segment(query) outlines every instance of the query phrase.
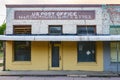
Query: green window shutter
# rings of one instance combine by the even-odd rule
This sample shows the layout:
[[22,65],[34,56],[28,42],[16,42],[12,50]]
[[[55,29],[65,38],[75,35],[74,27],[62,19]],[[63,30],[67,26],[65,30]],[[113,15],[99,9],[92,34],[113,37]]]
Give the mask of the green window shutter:
[[119,43],[119,49],[118,58],[119,63],[120,61],[120,41]]
[[[116,46],[116,42],[112,42],[110,46],[111,48],[111,62],[117,62],[117,51]],[[119,54],[118,52],[119,58],[118,56],[119,60],[120,63],[120,42],[119,45],[119,52],[118,50]]]
[[116,62],[117,60],[116,47],[116,43],[114,42],[115,43],[112,42],[110,46],[111,46],[111,62]]

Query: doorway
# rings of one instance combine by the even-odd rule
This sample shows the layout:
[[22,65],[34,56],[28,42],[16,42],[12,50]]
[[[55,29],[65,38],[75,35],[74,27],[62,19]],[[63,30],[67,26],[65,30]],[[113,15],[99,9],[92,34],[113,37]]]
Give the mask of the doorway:
[[55,43],[57,42],[53,43],[50,43],[50,48],[49,61],[49,67],[50,65],[49,70],[62,70],[62,48],[61,43],[57,43],[59,42]]

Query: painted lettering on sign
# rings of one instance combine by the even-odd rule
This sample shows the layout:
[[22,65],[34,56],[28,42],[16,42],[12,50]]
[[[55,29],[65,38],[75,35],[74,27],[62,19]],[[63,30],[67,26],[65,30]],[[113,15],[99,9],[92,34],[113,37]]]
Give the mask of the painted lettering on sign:
[[70,19],[79,20],[91,20],[95,19],[95,11],[15,11],[14,19],[21,20],[72,20]]

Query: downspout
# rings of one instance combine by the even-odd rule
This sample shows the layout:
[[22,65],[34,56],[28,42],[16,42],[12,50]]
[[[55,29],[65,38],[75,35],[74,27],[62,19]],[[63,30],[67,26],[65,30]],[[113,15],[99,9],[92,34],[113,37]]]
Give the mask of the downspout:
[[117,74],[119,74],[119,45],[117,41],[116,43],[116,47],[117,59]]
[[6,67],[6,41],[4,41],[3,44],[3,71],[7,70],[5,69]]

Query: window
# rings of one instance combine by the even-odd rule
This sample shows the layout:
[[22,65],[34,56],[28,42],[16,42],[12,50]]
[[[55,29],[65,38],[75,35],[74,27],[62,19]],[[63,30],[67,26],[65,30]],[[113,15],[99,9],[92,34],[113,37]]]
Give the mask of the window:
[[77,34],[82,35],[95,35],[95,30],[96,32],[95,27],[96,26],[86,26],[88,25],[84,26],[85,25],[81,26],[77,26]]
[[[117,62],[117,46],[118,48],[118,60],[120,63],[120,42],[111,42],[110,45],[110,52],[111,58],[111,62]],[[110,26],[110,34],[111,34],[115,35],[120,34],[120,26]]]
[[95,56],[96,50],[95,51],[96,45],[95,47],[95,42],[78,42],[78,62],[95,62],[96,60]]
[[31,26],[27,25],[19,25],[21,26],[15,25],[14,28],[14,34],[31,34]]
[[120,26],[110,26],[110,34],[111,34],[115,35],[120,34]]
[[62,34],[62,26],[60,25],[50,25],[49,28],[49,34],[52,34],[55,35],[53,34],[58,35]]
[[23,41],[19,42],[20,41],[15,41],[14,44],[14,61],[30,61],[31,59],[31,43],[27,41]]
[[110,48],[111,52],[110,50],[111,54],[111,62],[117,62],[117,44],[118,46],[118,60],[120,63],[120,42],[111,42],[110,46],[111,50]]

